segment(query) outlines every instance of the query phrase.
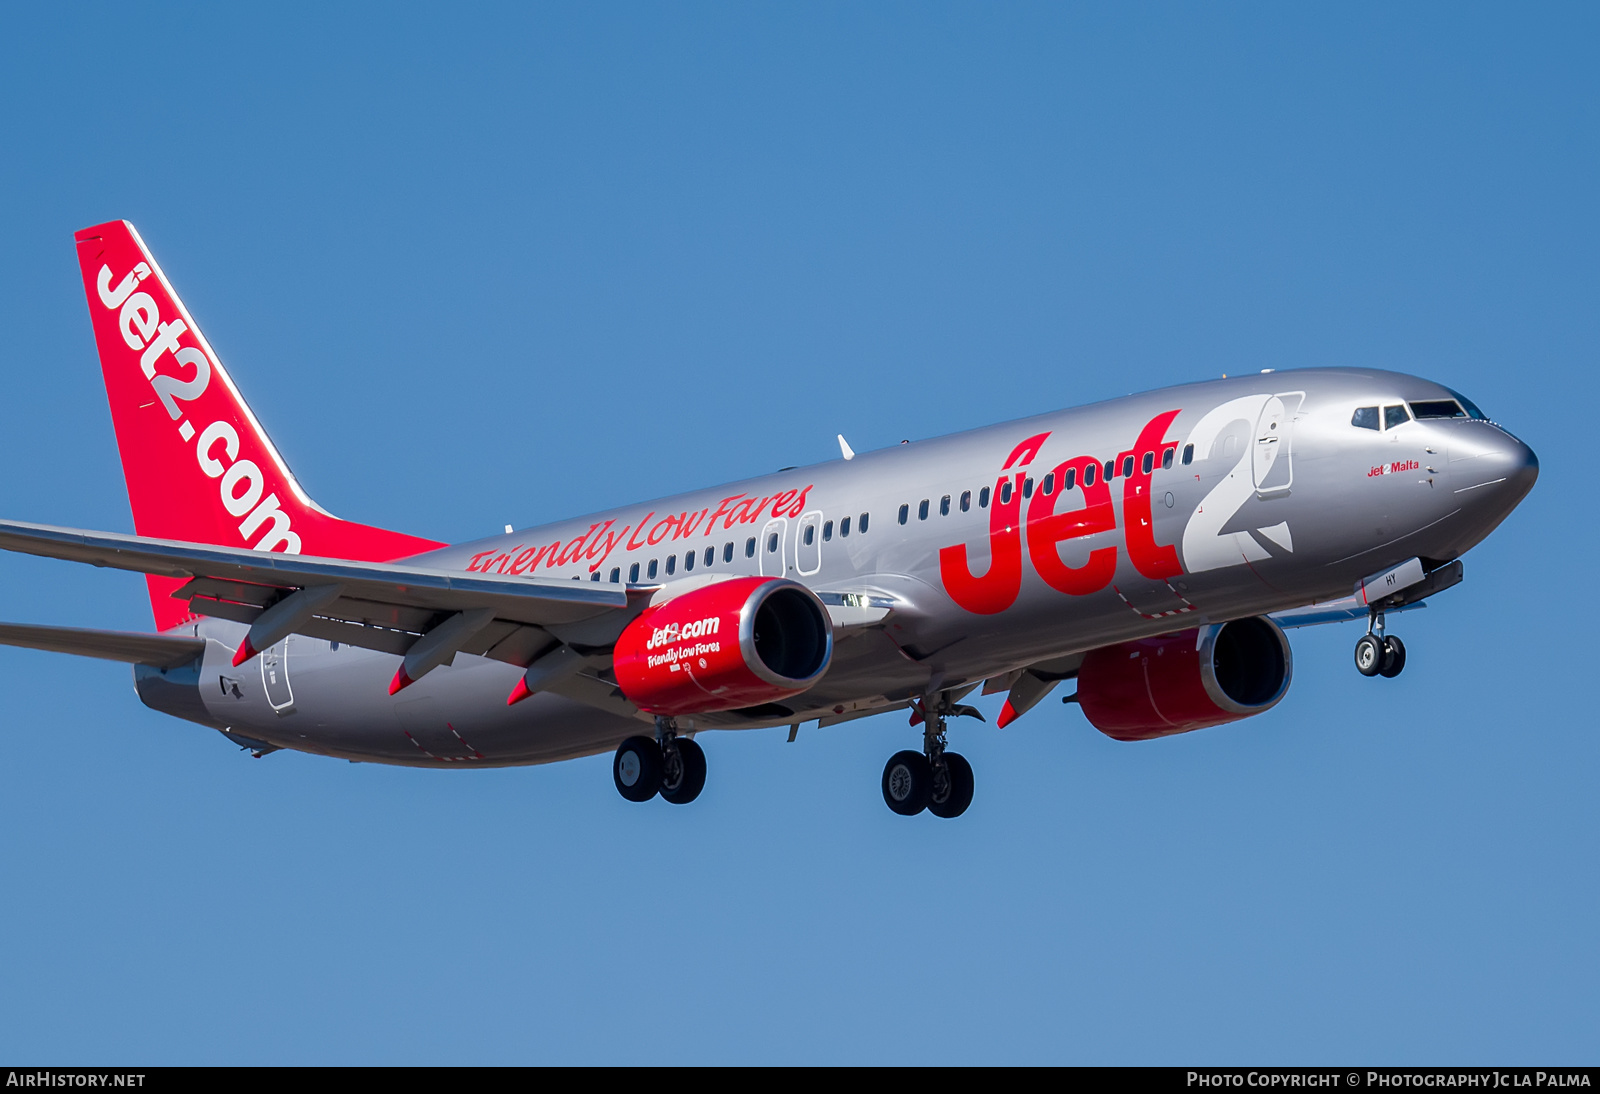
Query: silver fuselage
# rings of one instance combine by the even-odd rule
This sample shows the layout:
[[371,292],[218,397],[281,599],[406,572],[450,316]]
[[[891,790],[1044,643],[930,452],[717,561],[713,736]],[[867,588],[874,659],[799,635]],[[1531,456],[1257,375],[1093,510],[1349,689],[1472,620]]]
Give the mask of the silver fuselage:
[[[852,594],[895,605],[880,621],[869,611],[856,626],[842,610],[831,667],[813,688],[760,715],[720,714],[696,720],[698,730],[842,721],[1108,644],[1348,596],[1356,582],[1408,558],[1453,561],[1490,533],[1532,488],[1538,464],[1529,447],[1483,419],[1408,420],[1380,430],[1352,425],[1354,409],[1454,398],[1436,383],[1399,373],[1352,369],[1314,369],[1256,374],[1164,389],[896,447],[440,549],[418,559],[433,567],[625,583],[665,587],[727,575],[782,574],[825,594]],[[393,697],[386,693],[398,657],[297,635],[240,669],[229,663],[245,628],[214,618],[182,628],[211,640],[199,667],[172,673],[137,670],[141,698],[157,708],[280,747],[374,762],[468,766],[539,763],[608,750],[648,723],[546,692],[511,707],[505,702],[522,669],[466,654]],[[1081,508],[1087,496],[1078,459],[1073,490],[1052,479],[1052,511],[1035,504],[1049,474],[1078,457],[1091,457],[1116,519],[1109,529],[1034,547],[1045,525],[1029,518]],[[1084,574],[1095,557],[1110,580],[1086,591],[1064,591],[1034,564],[1035,549]],[[957,564],[988,598],[974,611],[949,586]],[[1017,533],[994,527],[1004,481],[1013,485]],[[1152,421],[1176,411],[1154,443],[1137,443]],[[1020,557],[1020,578],[1011,596],[1002,572]],[[1147,478],[1140,465],[1147,450],[1155,457]]]

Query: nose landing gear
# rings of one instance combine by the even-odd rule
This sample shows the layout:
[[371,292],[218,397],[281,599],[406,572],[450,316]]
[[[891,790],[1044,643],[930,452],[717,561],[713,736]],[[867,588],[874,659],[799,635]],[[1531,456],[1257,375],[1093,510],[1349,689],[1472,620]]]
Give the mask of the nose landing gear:
[[1369,614],[1369,632],[1357,641],[1354,652],[1354,660],[1359,673],[1367,677],[1380,676],[1393,679],[1403,671],[1406,661],[1405,646],[1398,637],[1384,634],[1384,615],[1382,611],[1374,610]]
[[692,739],[678,737],[675,719],[659,716],[656,720],[657,734],[655,739],[640,735],[627,738],[617,749],[613,763],[614,780],[619,793],[627,800],[637,802],[647,801],[658,794],[671,804],[688,804],[697,798],[705,783],[707,768],[704,752]]
[[912,816],[926,810],[941,818],[953,818],[961,815],[970,806],[974,790],[974,778],[971,766],[960,754],[946,751],[946,717],[953,714],[978,713],[969,707],[956,707],[942,700],[935,704],[924,702],[913,716],[913,726],[921,720],[924,730],[924,748],[922,753],[906,749],[891,757],[883,772],[882,789],[885,802],[892,811],[902,816]]

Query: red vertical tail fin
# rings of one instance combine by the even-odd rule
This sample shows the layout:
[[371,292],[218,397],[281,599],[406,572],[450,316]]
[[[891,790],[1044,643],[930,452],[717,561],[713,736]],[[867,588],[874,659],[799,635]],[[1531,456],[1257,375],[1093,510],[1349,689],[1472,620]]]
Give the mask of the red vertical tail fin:
[[[301,488],[135,230],[123,220],[78,231],[75,238],[137,535],[365,561],[387,561],[442,546],[434,541],[338,519],[316,505]],[[171,598],[176,579],[148,578],[157,629],[179,625],[189,619],[185,603]]]

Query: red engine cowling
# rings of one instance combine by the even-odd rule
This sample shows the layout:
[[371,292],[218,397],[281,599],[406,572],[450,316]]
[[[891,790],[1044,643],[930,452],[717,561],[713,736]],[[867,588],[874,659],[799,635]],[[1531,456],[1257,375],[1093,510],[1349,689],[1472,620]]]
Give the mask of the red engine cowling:
[[799,583],[779,578],[746,577],[706,585],[649,608],[627,626],[616,643],[613,664],[618,685],[625,696],[644,712],[661,715],[681,715],[737,709],[775,701],[805,691],[825,673],[832,654],[832,625],[825,607],[809,589]]
[[1275,705],[1286,692],[1292,676],[1292,658],[1288,640],[1280,628],[1266,617],[1254,617],[1096,649],[1087,654],[1078,674],[1078,699],[1091,725],[1117,740],[1144,740],[1222,724],[1265,711]]

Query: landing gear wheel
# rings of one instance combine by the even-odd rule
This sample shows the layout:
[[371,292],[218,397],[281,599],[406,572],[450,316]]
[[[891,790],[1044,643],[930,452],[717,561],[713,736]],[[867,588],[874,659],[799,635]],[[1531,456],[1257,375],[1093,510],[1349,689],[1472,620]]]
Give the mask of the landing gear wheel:
[[1384,638],[1385,654],[1381,675],[1387,678],[1397,677],[1403,671],[1406,661],[1406,651],[1404,645],[1398,637],[1390,635]]
[[883,771],[882,789],[885,802],[892,811],[903,816],[917,815],[927,807],[932,789],[933,775],[930,764],[921,752],[906,750],[893,755]]
[[613,765],[614,780],[619,793],[628,801],[641,802],[651,799],[661,787],[663,761],[660,748],[652,737],[634,736],[623,741],[615,753]]
[[1368,677],[1377,676],[1384,670],[1387,656],[1382,640],[1370,633],[1357,640],[1354,652],[1355,665],[1361,674]]
[[941,818],[954,818],[960,816],[970,805],[974,789],[974,776],[971,766],[960,754],[944,752],[943,759],[949,775],[947,780],[935,779],[936,788],[928,803],[928,811]]
[[706,777],[706,761],[703,751],[693,740],[683,737],[674,738],[673,745],[678,755],[679,763],[665,763],[666,770],[661,783],[660,794],[663,799],[672,804],[687,804],[695,800],[703,788]]

